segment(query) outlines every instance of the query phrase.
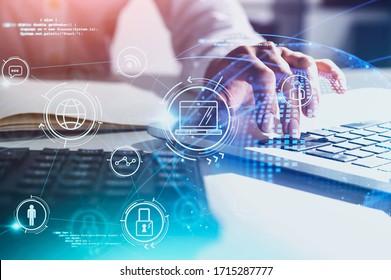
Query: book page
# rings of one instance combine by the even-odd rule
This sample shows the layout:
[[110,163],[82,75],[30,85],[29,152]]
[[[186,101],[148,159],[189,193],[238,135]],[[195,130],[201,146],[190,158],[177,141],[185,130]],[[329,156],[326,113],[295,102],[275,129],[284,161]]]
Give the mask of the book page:
[[[96,121],[101,121],[105,123],[140,126],[145,126],[152,122],[160,119],[165,110],[160,98],[155,93],[132,85],[128,83],[120,82],[72,81],[67,83],[67,85],[86,91],[89,95],[97,100],[101,108],[102,115],[97,115]],[[8,86],[0,89],[0,102],[1,106],[0,115],[0,126],[4,125],[9,127],[14,124],[37,125],[43,121],[46,103],[50,101],[45,96],[51,89],[63,83],[62,81],[38,81],[31,78],[23,84],[15,86]],[[56,111],[52,108],[47,112],[54,115]],[[18,117],[6,118],[14,115],[19,115]]]

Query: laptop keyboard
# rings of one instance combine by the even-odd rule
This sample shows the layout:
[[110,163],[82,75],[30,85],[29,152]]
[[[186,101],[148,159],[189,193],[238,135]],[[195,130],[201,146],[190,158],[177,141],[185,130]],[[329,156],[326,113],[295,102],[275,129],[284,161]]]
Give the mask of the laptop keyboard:
[[385,172],[391,172],[391,122],[378,122],[364,122],[347,124],[336,127],[326,128],[302,133],[300,139],[282,138],[260,141],[261,145],[276,147],[296,152],[301,152],[313,156],[355,165],[370,169],[374,169]]
[[[175,217],[186,215],[197,215],[196,219],[200,219],[206,225],[210,226],[215,223],[213,216],[209,213],[202,175],[197,162],[185,161],[166,150],[161,150],[151,153],[140,153],[142,162],[138,171],[130,177],[119,177],[111,170],[108,160],[111,154],[102,150],[80,149],[76,151],[71,151],[67,149],[54,149],[32,150],[25,148],[0,148],[0,201],[2,208],[0,215],[0,220],[4,223],[12,218],[15,206],[22,200],[32,195],[42,197],[51,205],[51,210],[61,216],[67,216],[71,210],[86,206],[95,207],[106,205],[106,211],[112,211],[113,217],[122,211],[124,206],[140,198],[149,200],[156,199],[166,208],[167,212]],[[189,213],[178,213],[178,201],[187,201],[186,205],[190,207]],[[180,220],[175,224],[179,227],[186,227],[188,223],[182,223]]]

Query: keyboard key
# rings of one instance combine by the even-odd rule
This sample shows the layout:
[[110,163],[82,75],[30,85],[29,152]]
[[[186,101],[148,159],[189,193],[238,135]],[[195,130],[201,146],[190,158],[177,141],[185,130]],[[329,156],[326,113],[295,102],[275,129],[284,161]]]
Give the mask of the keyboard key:
[[368,146],[376,144],[376,142],[360,138],[361,139],[358,139],[350,141],[348,142],[355,144],[363,146]]
[[345,151],[345,149],[340,148],[332,146],[325,146],[327,147],[323,147],[316,149],[319,151],[335,154],[341,153]]
[[95,155],[75,155],[72,157],[72,161],[76,163],[98,163],[102,161],[103,159],[103,157]]
[[360,150],[353,150],[345,152],[345,155],[356,156],[354,157],[360,158],[364,158],[369,157],[374,155],[373,153]]
[[350,132],[350,133],[358,135],[364,137],[370,136],[375,134],[376,133],[372,131],[368,131],[361,129],[359,130],[354,130]]
[[390,140],[389,138],[378,135],[375,135],[367,137],[364,139],[374,141],[379,143],[388,141]]
[[25,156],[28,154],[26,153],[30,150],[27,148],[14,148],[10,149],[6,148],[7,149],[0,150],[0,159],[3,160],[9,160],[16,161],[20,160]]
[[340,127],[334,127],[325,129],[325,130],[330,131],[337,133],[342,133],[352,131],[353,129],[351,128],[339,126]]
[[258,145],[269,147],[287,149],[285,150],[295,151],[299,152],[315,148],[323,146],[330,145],[326,138],[319,138],[309,137],[306,133],[301,135],[306,137],[304,139],[282,138],[278,138],[262,140],[258,141]]
[[370,126],[372,127],[365,128],[365,130],[370,131],[377,133],[383,133],[389,131],[386,129],[382,128],[378,126]]
[[330,137],[326,137],[327,141],[334,144],[341,143],[347,141],[346,139],[341,138],[333,136],[328,136]]
[[37,162],[33,164],[30,168],[36,170],[47,170],[51,168],[52,167],[52,163],[50,162]]
[[340,134],[336,134],[335,136],[341,138],[349,140],[352,140],[360,138],[360,136],[358,135],[353,134],[349,133],[338,133]]
[[384,165],[378,168],[378,170],[386,172],[391,172],[391,164],[387,164],[385,165]]
[[335,134],[335,132],[328,131],[324,130],[320,130],[320,129],[318,130],[314,130],[307,132],[314,135],[316,135],[324,137],[331,136]]
[[348,150],[352,150],[361,148],[362,146],[356,144],[345,142],[337,144],[336,144],[333,146],[341,148]]
[[382,128],[386,129],[391,130],[391,122],[388,122],[383,124],[377,125],[381,128]]
[[378,120],[373,120],[375,121],[369,121],[361,122],[346,124],[342,125],[342,126],[350,128],[359,129],[370,127],[378,124],[382,122]]
[[70,149],[58,149],[44,148],[41,153],[41,154],[46,155],[52,155],[57,154],[57,156],[61,155],[65,155],[68,154],[69,150]]
[[315,156],[333,160],[341,162],[348,162],[353,161],[357,159],[356,157],[342,154],[334,154],[318,151],[314,150],[312,150],[305,153]]
[[372,168],[377,167],[390,163],[390,161],[385,159],[379,158],[374,156],[372,157],[361,159],[356,160],[353,164],[368,168]]
[[286,145],[282,146],[282,149],[299,152],[304,151],[315,148],[324,146],[331,145],[328,143],[312,141],[305,141],[305,142],[297,144]]
[[380,154],[388,152],[389,150],[385,148],[374,146],[370,146],[366,147],[363,147],[361,150],[370,152],[376,154]]
[[48,174],[48,171],[47,170],[43,170],[35,169],[37,170],[31,169],[27,171],[26,172],[26,176],[30,178],[46,178]]
[[103,149],[79,149],[78,151],[77,149],[77,154],[82,155],[91,155],[89,156],[98,155],[103,155],[104,153]]
[[37,156],[35,160],[41,162],[54,162],[52,161],[57,160],[57,162],[60,158],[61,157],[57,158],[57,157],[54,153],[53,155],[43,154],[45,155],[41,155]]
[[391,151],[384,153],[377,156],[377,157],[382,158],[389,160],[391,160]]
[[391,138],[391,131],[388,131],[388,132],[380,134],[380,136],[384,137]]
[[377,144],[377,146],[388,149],[391,149],[391,143],[389,142],[385,142],[387,143],[381,143]]

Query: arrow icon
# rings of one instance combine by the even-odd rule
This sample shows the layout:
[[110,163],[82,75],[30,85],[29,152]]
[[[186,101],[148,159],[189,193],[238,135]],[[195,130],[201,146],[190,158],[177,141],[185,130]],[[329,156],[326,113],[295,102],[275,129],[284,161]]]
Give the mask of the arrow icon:
[[52,140],[50,136],[46,133],[45,127],[47,127],[42,123],[40,123],[38,127],[39,128],[41,129],[48,139],[52,141],[53,142],[55,141],[53,140]]
[[148,244],[147,242],[144,246],[144,247],[147,251],[148,249],[149,251]]
[[[208,161],[208,165],[210,165],[212,161],[212,159],[208,158],[205,159]],[[217,157],[219,156],[213,156],[214,160],[214,162],[217,162],[219,158]],[[221,159],[224,159],[225,154],[223,153],[219,153],[219,154],[221,157]]]
[[189,76],[187,80],[189,83],[192,83],[191,76]]

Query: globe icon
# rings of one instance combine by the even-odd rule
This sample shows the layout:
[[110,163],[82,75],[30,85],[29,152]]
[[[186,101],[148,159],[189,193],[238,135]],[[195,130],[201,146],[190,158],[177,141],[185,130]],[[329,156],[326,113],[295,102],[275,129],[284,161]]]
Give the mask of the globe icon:
[[83,104],[77,99],[70,98],[64,100],[59,103],[56,109],[55,113],[55,117],[57,122],[63,129],[70,130],[75,130],[81,127],[84,123],[86,119],[86,110]]

